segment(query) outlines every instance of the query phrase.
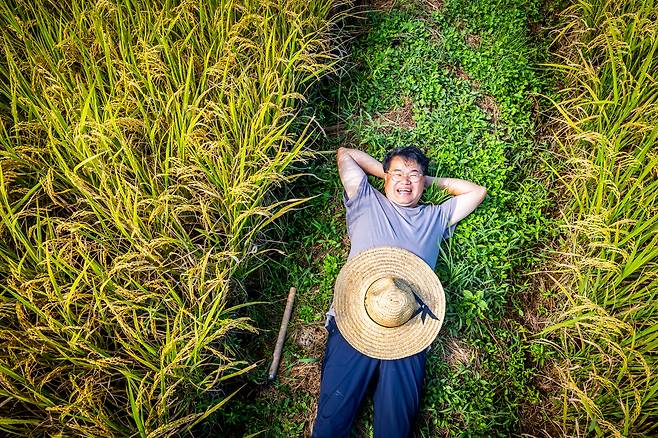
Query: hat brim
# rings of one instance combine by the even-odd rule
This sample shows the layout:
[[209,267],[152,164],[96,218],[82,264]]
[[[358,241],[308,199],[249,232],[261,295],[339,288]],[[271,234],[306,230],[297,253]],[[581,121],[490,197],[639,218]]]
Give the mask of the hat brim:
[[[334,304],[337,326],[347,342],[360,352],[372,358],[391,360],[407,357],[417,353],[428,347],[439,333],[445,314],[445,296],[441,283],[431,268],[421,258],[406,250],[392,247],[380,247],[364,251],[347,262],[341,270],[337,278],[334,290]],[[415,316],[401,326],[389,328],[379,325],[368,316],[365,305],[365,296],[370,285],[378,279],[391,276],[405,280],[437,318]]]

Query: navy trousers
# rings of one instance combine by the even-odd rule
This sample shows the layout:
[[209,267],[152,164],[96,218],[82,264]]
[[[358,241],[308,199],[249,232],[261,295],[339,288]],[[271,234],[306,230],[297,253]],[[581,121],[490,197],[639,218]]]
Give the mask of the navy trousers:
[[323,364],[317,416],[312,435],[313,438],[332,438],[349,437],[353,420],[370,384],[374,384],[374,438],[407,438],[410,434],[414,419],[418,411],[423,382],[425,368],[426,350],[407,358],[396,360],[381,360],[368,357],[354,349],[341,335],[332,317],[328,326],[329,335]]

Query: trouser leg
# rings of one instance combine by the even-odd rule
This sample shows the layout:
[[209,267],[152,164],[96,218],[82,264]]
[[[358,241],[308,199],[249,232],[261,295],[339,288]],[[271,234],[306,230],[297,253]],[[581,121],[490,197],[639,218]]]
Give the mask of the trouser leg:
[[397,360],[382,360],[379,369],[379,377],[373,398],[374,402],[374,437],[379,438],[406,438],[410,436],[411,429],[420,404],[425,368],[426,350],[415,355]]
[[341,335],[332,319],[328,327],[329,335],[322,370],[320,393],[317,416],[313,429],[312,438],[334,438],[349,437],[351,426],[359,406],[366,392],[369,382],[377,368],[379,361],[368,357],[355,350]]

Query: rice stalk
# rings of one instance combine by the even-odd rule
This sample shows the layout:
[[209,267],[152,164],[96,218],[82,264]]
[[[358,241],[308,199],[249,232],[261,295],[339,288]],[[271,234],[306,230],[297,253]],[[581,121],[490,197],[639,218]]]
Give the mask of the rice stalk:
[[555,37],[561,63],[547,66],[559,71],[566,84],[556,104],[562,126],[556,129],[556,154],[565,165],[554,168],[570,198],[564,198],[561,263],[556,264],[556,284],[565,298],[551,325],[539,334],[539,338],[556,346],[560,358],[554,370],[563,389],[560,427],[566,436],[648,436],[657,433],[658,407],[655,396],[658,385],[656,347],[656,328],[658,324],[658,281],[658,217],[657,213],[658,161],[655,145],[658,134],[658,84],[654,73],[658,70],[658,45],[657,8],[652,0],[619,2],[591,0],[576,2],[564,12],[562,29]]
[[188,430],[219,409],[226,409],[234,392],[226,383],[255,367],[243,361],[237,334],[256,330],[240,310],[245,304],[240,281],[260,262],[268,246],[267,231],[272,221],[304,200],[278,200],[273,190],[293,178],[289,165],[308,156],[313,134],[308,121],[300,121],[296,113],[309,86],[333,67],[327,31],[335,17],[329,0],[269,2],[256,1],[180,2],[109,1],[60,3],[47,1],[19,1],[0,4],[0,23],[5,31],[0,38],[0,352],[0,431],[18,435],[169,436]]

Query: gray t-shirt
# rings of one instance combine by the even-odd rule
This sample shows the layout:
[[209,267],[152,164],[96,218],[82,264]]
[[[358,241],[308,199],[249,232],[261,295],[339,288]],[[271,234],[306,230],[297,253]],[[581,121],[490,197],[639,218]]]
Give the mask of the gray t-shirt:
[[355,195],[350,199],[344,193],[344,201],[346,208],[346,219],[351,245],[348,260],[365,250],[376,247],[387,246],[399,247],[410,251],[420,257],[434,270],[438,257],[441,241],[451,236],[455,226],[448,226],[456,202],[454,196],[440,205],[418,205],[414,207],[402,207],[393,203],[369,183],[365,175]]
[[[448,226],[456,202],[454,196],[440,205],[418,205],[414,207],[402,207],[393,203],[368,182],[368,177],[364,176],[354,196],[350,199],[344,192],[344,203],[346,207],[346,219],[351,245],[348,260],[365,250],[376,247],[391,246],[406,249],[420,257],[434,270],[438,258],[441,241],[451,236],[456,225]],[[327,314],[327,325],[330,317],[335,317],[333,302]]]

